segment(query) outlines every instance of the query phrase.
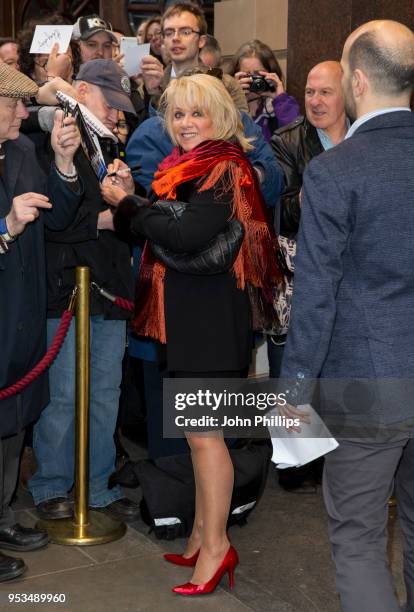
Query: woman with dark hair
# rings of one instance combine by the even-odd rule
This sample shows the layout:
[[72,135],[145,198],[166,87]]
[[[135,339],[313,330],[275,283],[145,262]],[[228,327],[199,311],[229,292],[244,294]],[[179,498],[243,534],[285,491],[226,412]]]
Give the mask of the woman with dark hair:
[[59,77],[72,84],[73,77],[79,69],[81,59],[79,47],[77,41],[71,41],[70,45],[65,53],[58,53],[58,49],[53,50],[50,54],[31,54],[30,49],[36,25],[42,24],[47,25],[59,25],[67,23],[60,15],[53,15],[48,18],[46,16],[41,20],[36,20],[36,24],[32,21],[18,34],[18,42],[20,49],[20,70],[39,85],[41,85],[52,78]]
[[142,21],[141,21],[136,33],[138,44],[144,44],[145,42],[145,31],[149,20],[147,19]]
[[[136,305],[132,328],[137,335],[150,337],[166,345],[167,367],[173,378],[239,378],[245,376],[251,357],[253,328],[262,328],[267,308],[272,302],[272,289],[280,279],[275,250],[275,237],[267,222],[264,206],[253,168],[244,153],[253,147],[244,134],[240,116],[229,94],[220,80],[204,73],[172,79],[161,100],[168,132],[177,147],[161,163],[152,183],[153,193],[149,201],[133,195],[133,181],[121,188],[117,177],[106,178],[101,186],[104,199],[113,206],[119,206],[114,218],[116,230],[130,230],[137,237],[146,238],[139,274]],[[185,432],[191,451],[196,487],[194,525],[184,555],[168,554],[164,556],[170,563],[195,568],[191,581],[173,589],[176,593],[189,596],[213,592],[225,573],[229,574],[231,588],[238,557],[228,538],[227,527],[234,477],[233,465],[221,431]],[[179,258],[186,252],[189,264],[210,241],[215,241],[228,225],[231,218],[244,230],[228,265],[218,267],[210,260],[196,270],[174,265],[174,254]],[[117,160],[112,171],[117,175],[126,174],[124,166]],[[166,214],[159,204],[166,199],[174,214]],[[168,258],[162,257],[149,241],[168,252]]]
[[249,111],[252,118],[261,128],[267,142],[275,130],[293,121],[300,113],[299,105],[295,99],[286,93],[284,87],[282,70],[272,50],[265,44],[258,40],[254,40],[242,45],[235,54],[230,72],[239,82],[245,93],[249,106]]
[[161,49],[162,42],[161,29],[161,16],[155,16],[148,20],[145,30],[144,39],[144,43],[150,43],[150,55],[155,57],[164,65]]

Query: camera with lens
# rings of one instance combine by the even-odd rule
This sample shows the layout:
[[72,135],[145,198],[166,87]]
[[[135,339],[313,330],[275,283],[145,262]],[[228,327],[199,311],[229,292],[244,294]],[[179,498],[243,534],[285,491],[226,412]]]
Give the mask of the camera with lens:
[[249,91],[255,93],[259,94],[267,92],[275,92],[276,90],[275,84],[272,80],[267,80],[264,76],[253,73],[248,74],[252,79],[252,80],[249,86]]

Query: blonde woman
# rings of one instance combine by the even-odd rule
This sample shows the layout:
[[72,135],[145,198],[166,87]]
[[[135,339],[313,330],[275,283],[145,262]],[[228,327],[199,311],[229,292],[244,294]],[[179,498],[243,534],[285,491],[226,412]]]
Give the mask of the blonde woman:
[[[279,278],[274,251],[274,239],[266,221],[261,197],[253,169],[244,152],[252,147],[244,136],[239,114],[221,81],[210,75],[198,74],[173,80],[163,95],[166,126],[176,148],[160,165],[153,184],[153,204],[136,196],[124,196],[115,215],[116,228],[128,225],[135,235],[143,236],[173,253],[196,252],[225,229],[230,218],[236,218],[244,227],[244,239],[231,269],[216,273],[194,274],[184,273],[165,265],[153,255],[148,245],[144,249],[137,293],[139,297],[132,326],[137,334],[151,337],[166,343],[168,370],[176,378],[224,378],[245,376],[251,358],[252,338],[252,311],[260,313],[258,303],[251,305],[247,285],[255,286],[263,304],[270,285]],[[164,555],[167,560],[178,565],[195,566],[191,582],[173,588],[174,592],[184,595],[204,594],[214,591],[224,573],[228,572],[232,588],[234,569],[238,562],[237,553],[228,540],[226,529],[233,487],[233,466],[221,431],[207,434],[186,433],[191,451],[196,485],[196,508],[193,530],[183,555]],[[103,186],[104,197],[111,205],[117,205],[125,192],[107,178]],[[181,216],[166,215],[154,204],[158,200],[170,200],[173,206],[183,202],[187,205]]]

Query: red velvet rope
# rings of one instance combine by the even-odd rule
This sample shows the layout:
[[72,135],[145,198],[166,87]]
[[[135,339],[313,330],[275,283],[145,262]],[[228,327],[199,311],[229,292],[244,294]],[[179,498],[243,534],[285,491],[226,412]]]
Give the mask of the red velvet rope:
[[3,400],[20,392],[32,382],[44,373],[48,369],[55,359],[63,343],[66,336],[74,313],[70,310],[65,310],[63,314],[58,328],[54,338],[44,357],[39,361],[37,365],[18,382],[4,389],[0,390],[0,400]]
[[119,297],[115,297],[114,304],[123,309],[128,311],[133,312],[134,308],[134,303],[126,299]]
[[[51,344],[43,358],[38,363],[35,367],[20,380],[14,384],[4,389],[0,390],[0,401],[19,393],[40,376],[49,368],[57,356],[67,334],[73,315],[72,310],[65,310],[62,316],[61,321]],[[132,312],[134,309],[134,303],[126,299],[117,296],[114,300],[114,304],[123,309]]]

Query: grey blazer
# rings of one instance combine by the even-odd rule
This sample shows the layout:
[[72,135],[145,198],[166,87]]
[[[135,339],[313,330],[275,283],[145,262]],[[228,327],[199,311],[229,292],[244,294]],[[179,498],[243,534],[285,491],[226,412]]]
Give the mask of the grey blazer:
[[[299,229],[291,323],[286,346],[281,375],[288,378],[368,378],[380,382],[386,379],[400,379],[414,379],[414,117],[411,112],[397,111],[375,117],[363,124],[352,137],[311,161],[304,175],[301,224]],[[374,403],[370,409],[382,422],[398,422],[414,417],[414,400],[405,401]],[[365,407],[361,405],[354,409],[363,412]]]

